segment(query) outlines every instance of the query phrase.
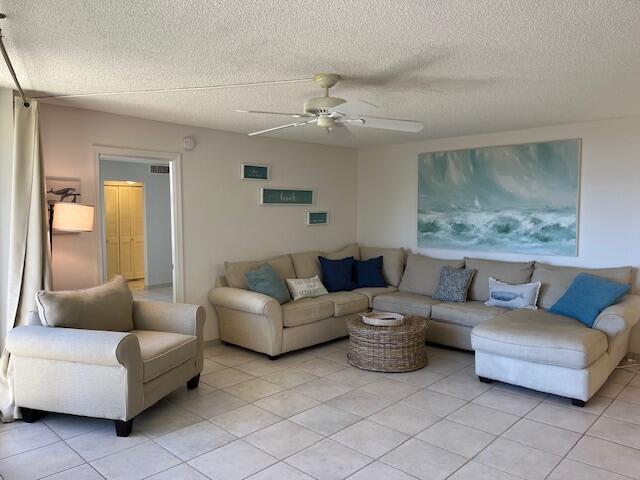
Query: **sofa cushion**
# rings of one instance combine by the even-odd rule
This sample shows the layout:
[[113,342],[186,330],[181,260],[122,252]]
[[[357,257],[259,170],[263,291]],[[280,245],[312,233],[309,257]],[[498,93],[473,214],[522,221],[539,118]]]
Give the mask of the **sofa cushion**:
[[230,262],[225,262],[225,274],[229,286],[235,288],[248,289],[245,277],[245,273],[252,270],[256,270],[260,266],[265,263],[269,264],[278,274],[284,280],[288,278],[297,278],[290,255],[283,255],[264,261],[252,261]]
[[433,296],[437,288],[439,282],[441,270],[443,266],[449,266],[453,268],[464,268],[464,260],[450,260],[434,258],[417,254],[409,253],[407,260],[407,264],[398,289],[403,292]]
[[387,284],[397,287],[400,283],[403,274],[404,266],[404,252],[402,248],[390,248],[368,247],[360,246],[360,256],[362,260],[365,260],[381,256],[383,257],[383,274]]
[[439,283],[433,298],[440,301],[462,303],[464,303],[467,299],[469,287],[476,272],[474,269],[462,268],[464,269],[456,269],[445,265],[441,270]]
[[293,300],[299,300],[303,298],[313,298],[328,294],[327,290],[322,283],[317,275],[310,278],[287,279],[286,282]]
[[132,313],[133,303],[132,294],[125,279],[119,275],[110,281],[102,285],[84,290],[68,291],[37,291],[36,296],[36,302],[41,322],[45,325],[51,327],[61,327],[96,330],[117,331],[122,332],[134,329]]
[[360,249],[357,243],[353,243],[333,252],[325,252],[322,256],[326,258],[334,260],[341,259],[349,257],[353,257],[355,259],[360,259]]
[[489,300],[489,278],[491,277],[501,282],[508,283],[513,285],[526,283],[530,282],[534,266],[534,262],[511,262],[481,259],[465,258],[465,268],[476,269],[476,273],[471,285],[469,292],[469,300],[484,301]]
[[588,367],[607,351],[608,343],[606,335],[600,331],[588,328],[575,319],[553,314],[543,310],[520,310],[509,312],[479,324],[472,331],[471,339],[474,350],[536,363],[560,366],[577,369],[582,369]]
[[391,312],[409,315],[415,315],[426,318],[429,318],[432,306],[439,302],[427,296],[417,294],[402,292],[381,294],[375,297],[373,301],[373,309],[379,311]]
[[348,291],[352,290],[356,287],[353,277],[353,269],[354,257],[349,257],[332,260],[321,256],[319,258],[322,271],[323,283],[329,292]]
[[352,292],[357,293],[364,295],[368,298],[369,304],[369,308],[373,308],[373,299],[378,295],[388,293],[392,293],[398,291],[397,287],[389,286],[384,287],[372,287],[358,288],[353,290]]
[[631,284],[632,267],[628,266],[624,267],[595,269],[591,268],[563,267],[536,262],[532,277],[532,281],[541,281],[541,287],[538,305],[543,308],[550,308],[565,292],[579,273],[586,273],[622,283]]
[[311,278],[317,275],[321,280],[321,269],[318,257],[324,254],[320,251],[309,251],[307,252],[295,253],[290,255],[291,257],[295,272],[297,278],[304,278],[302,279]]
[[132,330],[130,333],[134,334],[138,339],[141,355],[143,362],[143,382],[147,382],[180,365],[188,360],[196,357],[197,353],[197,337],[192,335],[142,330]]
[[291,300],[291,296],[287,287],[284,281],[273,268],[268,264],[264,264],[254,270],[251,270],[245,273],[245,279],[249,289],[254,292],[261,293],[273,297],[281,304],[285,303]]
[[354,280],[357,288],[376,287],[386,287],[387,283],[383,274],[383,257],[379,256],[365,260],[354,260],[353,271]]
[[431,318],[435,320],[442,321],[449,323],[471,327],[473,327],[508,311],[506,308],[487,306],[482,302],[476,301],[469,301],[464,303],[441,303],[433,305],[431,311]]
[[334,303],[324,297],[306,298],[282,305],[283,319],[283,325],[286,327],[292,327],[314,323],[318,321],[333,317],[334,313]]
[[334,305],[334,315],[335,317],[363,312],[368,310],[369,302],[368,298],[364,295],[352,292],[337,292],[331,293],[320,298],[331,301]]

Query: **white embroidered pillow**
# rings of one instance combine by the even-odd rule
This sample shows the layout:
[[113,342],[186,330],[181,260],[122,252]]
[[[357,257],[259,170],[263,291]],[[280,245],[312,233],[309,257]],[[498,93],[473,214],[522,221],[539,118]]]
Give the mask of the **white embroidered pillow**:
[[286,282],[292,297],[294,301],[304,298],[312,298],[328,294],[327,290],[322,283],[317,275],[313,277],[304,279],[286,279]]
[[489,299],[484,305],[502,307],[513,309],[521,309],[536,310],[538,297],[541,283],[537,282],[515,285],[501,282],[489,276]]

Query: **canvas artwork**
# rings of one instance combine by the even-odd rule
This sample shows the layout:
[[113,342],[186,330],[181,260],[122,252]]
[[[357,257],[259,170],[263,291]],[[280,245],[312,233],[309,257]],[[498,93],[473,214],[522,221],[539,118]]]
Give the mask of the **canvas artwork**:
[[418,231],[418,246],[424,248],[436,248],[570,256],[577,256],[579,186],[581,143],[578,139],[419,154]]
[[50,177],[46,177],[45,182],[47,198],[48,203],[64,202],[81,203],[81,187],[80,189],[81,182],[79,178]]

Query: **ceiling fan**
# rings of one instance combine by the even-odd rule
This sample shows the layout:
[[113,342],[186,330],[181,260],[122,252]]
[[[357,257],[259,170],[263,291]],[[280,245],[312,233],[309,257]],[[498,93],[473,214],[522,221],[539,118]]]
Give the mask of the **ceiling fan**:
[[249,110],[237,110],[237,112],[267,115],[281,115],[299,119],[294,122],[267,129],[249,133],[249,137],[283,129],[311,125],[323,128],[330,132],[335,127],[354,127],[371,128],[396,131],[408,133],[417,133],[423,130],[424,126],[422,122],[409,120],[402,120],[368,116],[362,115],[363,111],[369,110],[376,105],[363,102],[348,102],[344,99],[329,96],[329,90],[341,79],[340,75],[329,73],[319,73],[312,78],[325,92],[324,96],[309,99],[304,104],[304,114]]

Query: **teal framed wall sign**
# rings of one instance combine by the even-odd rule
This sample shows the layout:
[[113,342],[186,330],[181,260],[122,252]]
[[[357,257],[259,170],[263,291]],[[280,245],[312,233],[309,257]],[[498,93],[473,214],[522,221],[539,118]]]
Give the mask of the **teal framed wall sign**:
[[294,189],[272,188],[261,188],[261,205],[312,205],[314,200],[314,192],[310,189]]
[[325,211],[307,211],[307,219],[306,223],[310,226],[321,225],[325,225],[329,223],[329,213]]
[[270,168],[268,165],[252,164],[241,164],[241,178],[248,180],[268,180],[270,177]]

